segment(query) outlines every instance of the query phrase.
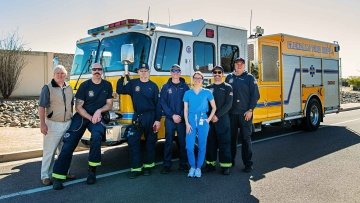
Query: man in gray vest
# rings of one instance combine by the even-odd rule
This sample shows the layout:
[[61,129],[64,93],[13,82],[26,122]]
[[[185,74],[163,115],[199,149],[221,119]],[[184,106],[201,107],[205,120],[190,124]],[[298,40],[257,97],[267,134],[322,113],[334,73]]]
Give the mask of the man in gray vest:
[[[67,70],[61,65],[59,65],[54,68],[54,76],[50,83],[43,87],[40,95],[39,106],[40,130],[43,135],[43,156],[41,170],[41,182],[45,185],[49,185],[52,183],[50,179],[54,162],[54,158],[56,150],[60,150],[62,145],[62,139],[63,135],[69,127],[72,115],[73,97],[72,88],[65,81],[67,74]],[[75,177],[67,174],[67,178],[73,178]]]

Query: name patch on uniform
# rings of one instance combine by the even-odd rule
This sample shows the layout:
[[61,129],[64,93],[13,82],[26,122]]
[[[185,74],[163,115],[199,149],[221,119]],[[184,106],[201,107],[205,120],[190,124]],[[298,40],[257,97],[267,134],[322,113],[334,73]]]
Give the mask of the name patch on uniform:
[[94,95],[94,93],[91,89],[88,93],[89,98],[90,97],[93,97]]
[[135,89],[136,92],[139,92],[140,90],[140,86],[136,86]]
[[172,94],[172,89],[168,89],[168,93],[171,94]]
[[229,83],[233,83],[233,79],[232,77],[229,81]]

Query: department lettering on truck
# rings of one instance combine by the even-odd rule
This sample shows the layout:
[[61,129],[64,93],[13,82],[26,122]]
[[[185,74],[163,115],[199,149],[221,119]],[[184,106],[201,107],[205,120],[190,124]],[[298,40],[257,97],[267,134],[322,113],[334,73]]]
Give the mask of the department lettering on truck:
[[[201,19],[170,26],[142,21],[135,19],[128,19],[87,30],[90,36],[77,41],[75,54],[71,72],[70,83],[75,91],[82,82],[91,77],[89,68],[92,63],[99,62],[104,66],[104,78],[110,82],[115,90],[117,81],[124,71],[128,71],[131,78],[137,77],[136,68],[143,63],[147,63],[150,68],[150,78],[161,88],[166,82],[170,76],[169,70],[173,64],[179,64],[182,69],[182,76],[188,84],[191,84],[192,74],[196,71],[202,71],[205,76],[204,85],[210,84],[212,76],[211,71],[215,65],[221,65],[227,74],[233,71],[233,62],[238,56],[247,59],[248,71],[257,77],[261,97],[254,113],[254,123],[258,130],[261,125],[274,122],[305,121],[310,118],[316,118],[313,126],[314,130],[326,112],[339,111],[338,71],[339,64],[337,44],[323,42],[281,34],[261,37],[247,40],[247,29],[239,27],[222,24],[207,22]],[[112,120],[107,126],[106,141],[111,144],[126,141],[125,132],[131,121],[134,112],[130,96],[114,94],[113,111],[110,113]],[[159,139],[164,138],[164,127],[162,118],[162,125],[158,135]],[[88,143],[89,137],[85,135],[82,139],[83,143]]]

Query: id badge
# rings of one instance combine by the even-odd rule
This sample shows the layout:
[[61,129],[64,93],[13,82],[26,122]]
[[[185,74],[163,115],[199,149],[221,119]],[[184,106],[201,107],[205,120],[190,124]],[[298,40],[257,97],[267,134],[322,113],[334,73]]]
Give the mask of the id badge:
[[204,119],[200,119],[199,121],[199,125],[203,125],[204,123]]

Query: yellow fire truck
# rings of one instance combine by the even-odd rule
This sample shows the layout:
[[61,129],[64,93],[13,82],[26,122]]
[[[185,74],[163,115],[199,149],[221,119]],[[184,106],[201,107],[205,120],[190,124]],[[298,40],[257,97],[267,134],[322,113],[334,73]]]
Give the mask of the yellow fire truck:
[[336,43],[329,43],[283,34],[273,34],[275,35],[262,36],[248,40],[248,48],[249,70],[257,79],[261,96],[254,113],[254,122],[257,129],[260,129],[261,125],[269,123],[279,123],[288,122],[296,124],[302,124],[308,130],[315,130],[317,129],[325,114],[339,111],[340,107],[339,86],[339,45]]
[[[131,79],[136,77],[136,68],[142,63],[148,63],[151,71],[151,79],[161,88],[166,82],[170,76],[169,69],[174,64],[179,64],[182,68],[182,75],[188,84],[191,84],[191,75],[198,70],[205,74],[205,85],[211,83],[212,76],[211,71],[215,65],[221,65],[224,69],[226,74],[232,72],[234,59],[238,57],[249,58],[249,71],[257,78],[260,90],[261,97],[254,113],[254,123],[258,130],[262,124],[304,119],[309,129],[316,129],[325,113],[339,111],[339,91],[338,87],[339,73],[338,45],[279,34],[279,35],[264,36],[248,40],[246,29],[239,27],[207,22],[201,19],[170,26],[145,22],[135,19],[127,19],[88,30],[89,37],[78,40],[70,77],[70,82],[75,92],[83,80],[91,78],[90,67],[92,63],[99,62],[103,64],[104,70],[104,78],[111,82],[115,91],[117,81],[124,71],[129,71]],[[118,96],[115,92],[113,109],[110,113],[112,121],[107,126],[106,141],[111,144],[125,141],[124,132],[131,122],[133,111],[131,98],[126,95]],[[164,138],[164,126],[159,130],[159,139]],[[85,135],[82,139],[83,143],[88,143],[89,137]]]

